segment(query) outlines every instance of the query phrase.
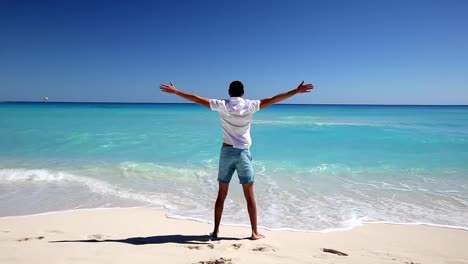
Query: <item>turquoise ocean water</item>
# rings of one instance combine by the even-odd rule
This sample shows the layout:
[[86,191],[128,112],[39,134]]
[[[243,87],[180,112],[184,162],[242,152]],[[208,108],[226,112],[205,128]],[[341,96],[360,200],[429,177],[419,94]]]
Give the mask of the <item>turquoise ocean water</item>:
[[[351,106],[329,105],[276,105],[255,115],[252,127],[253,144],[252,149],[256,179],[255,187],[260,225],[269,228],[319,231],[350,227],[365,222],[421,223],[468,228],[468,106]],[[143,206],[165,208],[168,216],[211,222],[217,189],[217,165],[222,136],[217,113],[192,104],[2,103],[0,107],[0,216],[11,216],[83,208]],[[232,181],[223,217],[223,224],[248,225],[248,217],[242,193],[235,174]]]

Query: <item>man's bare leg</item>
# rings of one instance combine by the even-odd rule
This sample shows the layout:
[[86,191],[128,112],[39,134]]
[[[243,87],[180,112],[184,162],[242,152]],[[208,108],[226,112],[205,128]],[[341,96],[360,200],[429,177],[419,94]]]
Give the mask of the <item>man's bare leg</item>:
[[224,206],[224,202],[227,196],[228,192],[229,184],[225,183],[219,183],[219,189],[218,194],[215,205],[214,218],[214,229],[211,235],[216,238],[218,237],[219,229],[220,224]]
[[253,183],[249,183],[247,184],[242,184],[243,189],[245,198],[247,203],[248,211],[250,219],[252,231],[252,234],[250,239],[255,240],[260,239],[265,237],[265,236],[259,233],[257,229],[257,218],[256,203],[254,194],[253,189]]

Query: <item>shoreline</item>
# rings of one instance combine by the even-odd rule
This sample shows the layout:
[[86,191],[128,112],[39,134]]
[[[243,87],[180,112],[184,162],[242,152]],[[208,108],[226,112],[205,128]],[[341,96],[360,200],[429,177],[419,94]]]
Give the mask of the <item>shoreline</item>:
[[[64,169],[57,170],[45,169],[13,168],[7,167],[0,170],[0,177],[7,182],[32,183],[30,188],[35,188],[35,184],[43,181],[47,184],[59,184],[63,182],[81,187],[90,188],[89,194],[84,190],[75,188],[81,192],[74,192],[75,197],[81,197],[85,199],[94,195],[99,198],[101,196],[105,198],[102,203],[94,203],[78,199],[69,200],[74,202],[55,207],[30,206],[35,203],[31,199],[31,205],[22,207],[11,206],[5,203],[3,208],[7,208],[0,217],[10,217],[78,210],[83,210],[105,208],[119,208],[146,207],[164,209],[167,217],[177,219],[191,220],[206,223],[212,220],[211,211],[200,214],[194,214],[189,211],[184,211],[171,206],[170,200],[161,201],[127,187],[123,188],[103,180]],[[396,212],[393,217],[385,217],[385,207],[380,207],[380,212],[377,207],[372,211],[378,214],[371,214],[355,216],[351,210],[347,210],[347,214],[339,215],[336,221],[330,221],[324,224],[314,221],[317,215],[313,213],[309,214],[312,218],[303,217],[299,218],[291,214],[295,221],[285,221],[280,225],[275,225],[275,220],[282,221],[283,214],[268,215],[264,214],[260,216],[259,227],[270,230],[277,231],[320,232],[331,232],[347,230],[363,224],[375,224],[424,225],[457,229],[468,230],[467,226],[462,217],[467,211],[458,212],[461,217],[453,218],[448,215],[421,213],[408,218],[400,217],[407,215],[408,211]],[[231,212],[239,221],[233,221],[230,214],[224,216],[224,225],[248,227],[248,220],[242,212],[237,210]],[[145,166],[146,163],[119,162],[119,169],[126,166]],[[208,208],[215,201],[207,198],[215,192],[203,196],[204,208]],[[42,199],[49,199],[46,191],[43,196],[36,196]],[[21,199],[12,199],[17,205],[21,205]],[[168,168],[183,169],[168,164]],[[69,195],[69,191],[58,193],[64,195]],[[159,165],[155,163],[147,163],[154,167]],[[199,206],[198,202],[186,201]],[[404,219],[408,222],[398,222],[399,219]],[[326,210],[334,210],[332,205]],[[246,205],[241,204],[241,210]],[[293,225],[300,222],[300,225]],[[56,199],[54,196],[49,198]]]
[[[359,221],[357,224],[347,227],[328,228],[323,230],[306,230],[290,228],[272,228],[260,225],[258,227],[262,229],[274,232],[280,231],[281,232],[290,232],[313,233],[327,233],[349,231],[361,226],[372,225],[387,225],[410,226],[423,226],[468,231],[468,227],[458,226],[453,226],[421,222],[411,223],[397,223],[385,221],[375,222],[371,222]],[[148,209],[161,211],[166,219],[189,221],[204,224],[213,224],[212,222],[204,221],[200,219],[189,217],[168,216],[166,209],[162,207],[146,206],[132,206],[128,207],[106,207],[84,208],[68,209],[64,210],[22,215],[0,216],[0,221],[3,219],[27,217],[57,214],[84,211],[105,210],[134,209]],[[248,228],[251,226],[244,224],[235,225],[233,224],[223,224],[221,221],[221,226],[225,226],[239,228]]]
[[[260,225],[257,226],[261,229],[276,232],[289,232],[312,233],[328,233],[349,231],[361,226],[374,225],[386,225],[409,226],[425,226],[429,227],[450,229],[457,230],[468,231],[468,227],[446,225],[422,222],[408,223],[399,223],[387,221],[372,222],[358,221],[357,224],[347,227],[328,228],[323,230],[306,230],[290,228],[272,228]],[[129,207],[107,207],[85,208],[68,209],[56,211],[20,215],[6,216],[0,216],[0,222],[2,219],[19,218],[24,218],[37,216],[58,214],[65,213],[70,213],[82,211],[107,210],[132,209],[148,209],[161,211],[166,219],[175,220],[189,221],[204,224],[212,224],[212,222],[190,217],[174,216],[168,216],[167,211],[163,206],[159,207],[149,206],[133,206]],[[250,226],[246,224],[241,224],[237,225],[233,224],[227,224],[221,223],[221,226],[240,228],[249,228]]]
[[[250,228],[227,226],[222,225],[219,240],[210,240],[208,234],[212,228],[211,224],[185,220],[167,218],[163,210],[144,207],[130,208],[95,208],[47,213],[37,215],[4,217],[0,218],[0,263],[71,263],[130,263],[196,263],[230,258],[232,263],[360,263],[398,263],[402,264],[415,263],[448,263],[455,264],[468,263],[468,253],[465,249],[468,238],[468,230],[418,225],[364,224],[347,231],[322,233],[318,232],[272,231],[261,228],[261,232],[266,235],[265,239],[253,241],[247,239],[250,234]],[[349,255],[344,256],[323,252],[323,248],[334,249]]]

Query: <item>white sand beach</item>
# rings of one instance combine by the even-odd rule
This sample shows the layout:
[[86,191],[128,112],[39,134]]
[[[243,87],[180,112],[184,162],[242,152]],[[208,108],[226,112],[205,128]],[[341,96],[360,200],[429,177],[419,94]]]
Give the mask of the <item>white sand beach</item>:
[[[394,263],[404,264],[417,263],[421,264],[436,263],[459,264],[468,262],[468,231],[419,225],[368,224],[346,231],[338,231],[325,233],[278,231],[261,230],[267,238],[255,241],[247,240],[251,230],[241,227],[222,226],[219,240],[210,240],[208,234],[212,228],[211,224],[165,218],[163,210],[145,208],[118,208],[114,209],[89,209],[37,215],[0,218],[0,263],[141,263],[352,263]],[[336,250],[348,254],[345,256],[323,252],[323,248]]]

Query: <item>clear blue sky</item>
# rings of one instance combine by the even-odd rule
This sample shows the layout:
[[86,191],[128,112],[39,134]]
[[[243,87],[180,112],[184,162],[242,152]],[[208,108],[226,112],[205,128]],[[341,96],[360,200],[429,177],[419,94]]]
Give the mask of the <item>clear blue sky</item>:
[[412,104],[468,104],[468,1],[433,0],[305,1],[87,1],[37,1],[1,0],[0,5],[0,101],[13,100],[40,100],[46,95],[53,101],[165,102],[183,102],[177,98],[159,91],[158,84],[173,81],[179,89],[210,98],[226,97],[229,82],[240,79],[246,87],[246,97],[259,99],[293,88],[303,79],[316,85],[314,93],[291,98],[287,103]]

